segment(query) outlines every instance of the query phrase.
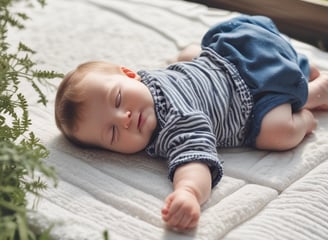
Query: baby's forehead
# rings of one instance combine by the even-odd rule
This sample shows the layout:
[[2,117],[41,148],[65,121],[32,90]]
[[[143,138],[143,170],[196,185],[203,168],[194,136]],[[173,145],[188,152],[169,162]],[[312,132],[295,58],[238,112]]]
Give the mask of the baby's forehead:
[[118,75],[114,73],[96,72],[91,72],[86,74],[79,84],[80,86],[80,90],[85,93],[82,93],[85,95],[85,99],[90,103],[89,105],[93,106],[99,104],[99,102],[104,101],[106,97],[108,97],[117,84],[118,80],[120,82],[117,78]]
[[77,87],[81,89],[81,91],[84,91],[88,93],[93,92],[95,92],[99,94],[102,92],[104,92],[110,83],[110,76],[99,76],[98,74],[94,74],[90,73],[91,74],[88,74],[82,79],[81,80]]
[[92,109],[97,110],[97,108],[100,108],[103,104],[107,94],[106,93],[106,88],[96,87],[91,86],[90,88],[86,89],[85,100],[85,106],[89,108],[94,108]]
[[92,85],[99,83],[104,83],[110,79],[111,75],[112,74],[100,72],[95,71],[91,71],[91,72],[86,73],[83,77],[80,82],[85,84]]
[[85,97],[84,103],[81,107],[81,117],[79,121],[79,123],[83,125],[86,123],[89,125],[91,124],[94,125],[98,125],[100,120],[103,118],[102,114],[103,116],[106,101],[104,101],[104,96],[105,95],[100,92],[94,91],[90,91]]

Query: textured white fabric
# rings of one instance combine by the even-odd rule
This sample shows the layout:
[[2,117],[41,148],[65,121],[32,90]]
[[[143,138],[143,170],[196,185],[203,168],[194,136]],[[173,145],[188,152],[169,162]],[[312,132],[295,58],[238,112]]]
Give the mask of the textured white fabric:
[[[29,223],[39,231],[55,223],[51,235],[55,239],[61,240],[76,239],[102,239],[102,231],[108,229],[112,240],[131,239],[153,240],[164,239],[168,240],[199,239],[302,239],[327,239],[328,219],[328,113],[317,113],[319,124],[317,130],[303,141],[301,145],[292,150],[278,153],[245,149],[232,149],[220,151],[225,167],[225,175],[218,186],[214,188],[210,199],[202,208],[202,215],[197,229],[183,234],[166,230],[161,219],[160,212],[165,196],[173,189],[167,178],[167,167],[165,161],[151,159],[143,154],[125,156],[99,150],[85,150],[74,147],[63,138],[55,126],[53,114],[54,91],[48,90],[49,105],[45,108],[35,105],[35,94],[26,87],[26,91],[32,103],[31,114],[33,122],[32,128],[52,153],[47,161],[57,169],[59,180],[59,188],[50,188],[44,192],[36,212],[29,213]],[[19,32],[10,31],[11,42],[13,46],[20,40],[39,52],[34,57],[42,68],[66,72],[82,62],[89,60],[108,60],[128,66],[136,70],[141,68],[152,69],[165,66],[168,59],[177,54],[178,50],[190,43],[200,41],[202,35],[212,23],[228,19],[239,14],[218,10],[208,9],[204,6],[177,0],[78,0],[73,1],[59,0],[48,0],[48,5],[43,9],[27,9],[32,19],[27,24],[27,29]],[[307,54],[313,62],[322,68],[328,68],[328,54],[300,42],[292,41],[299,51]],[[57,86],[59,81],[53,81]]]

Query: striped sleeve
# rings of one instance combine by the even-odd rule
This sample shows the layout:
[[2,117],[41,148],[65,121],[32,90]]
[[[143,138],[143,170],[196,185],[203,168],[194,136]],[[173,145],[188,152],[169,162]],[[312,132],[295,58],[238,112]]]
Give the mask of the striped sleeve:
[[166,150],[166,154],[168,158],[169,178],[172,182],[175,171],[181,165],[192,162],[199,162],[207,164],[210,170],[212,178],[212,188],[219,182],[222,177],[223,173],[222,165],[218,157],[216,146],[216,139],[211,130],[210,125],[206,117],[200,113],[196,114],[187,115],[175,122],[173,127],[168,131],[165,132],[167,136],[162,136],[162,148]]

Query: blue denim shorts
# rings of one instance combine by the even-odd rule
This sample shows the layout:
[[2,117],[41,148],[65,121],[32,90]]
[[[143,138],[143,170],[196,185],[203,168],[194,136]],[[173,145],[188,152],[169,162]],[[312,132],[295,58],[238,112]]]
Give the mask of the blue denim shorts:
[[297,53],[289,42],[287,38],[280,33],[274,24],[269,18],[262,16],[251,16],[243,15],[228,21],[224,22],[214,26],[205,34],[202,40],[202,46],[211,48],[234,65],[249,88],[254,100],[254,106],[247,136],[246,135],[245,145],[255,147],[256,138],[259,133],[263,117],[272,109],[284,103],[290,103],[292,107],[293,112],[299,111],[306,102],[308,95],[308,78],[310,73],[310,69],[308,61],[306,57]]

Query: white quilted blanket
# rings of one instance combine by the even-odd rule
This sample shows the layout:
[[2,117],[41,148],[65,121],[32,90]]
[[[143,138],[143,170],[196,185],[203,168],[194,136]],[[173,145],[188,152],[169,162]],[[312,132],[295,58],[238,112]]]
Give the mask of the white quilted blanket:
[[[164,228],[160,213],[164,198],[173,189],[167,178],[166,162],[156,159],[151,159],[142,154],[126,156],[98,150],[85,150],[74,147],[63,138],[55,126],[53,112],[54,91],[49,91],[48,96],[50,102],[46,108],[32,104],[31,110],[34,130],[51,152],[48,163],[56,167],[60,185],[56,188],[50,187],[43,195],[36,212],[29,214],[29,223],[38,230],[46,229],[49,225],[54,224],[51,235],[54,240],[85,239],[102,239],[102,232],[107,228],[112,240],[132,239],[151,240],[180,240],[203,239],[213,240],[252,239],[276,239],[325,240],[328,236],[328,113],[315,113],[319,120],[319,125],[316,131],[293,150],[284,152],[270,152],[245,149],[231,149],[219,151],[225,162],[225,176],[218,186],[214,188],[210,199],[202,208],[202,214],[198,228],[186,233],[175,233]],[[29,9],[32,20],[28,22],[26,30],[18,33],[14,32],[10,34],[13,44],[20,39],[38,52],[35,58],[42,68],[66,72],[81,62],[89,60],[108,60],[128,66],[136,70],[142,68],[151,69],[165,66],[168,59],[176,55],[179,49],[192,42],[199,42],[203,34],[211,24],[228,19],[238,14],[209,8],[179,0],[48,0],[48,5],[43,9]],[[311,60],[322,69],[328,69],[328,54],[300,42],[292,41],[298,50],[308,55]],[[31,92],[30,97],[32,103],[35,97]]]

